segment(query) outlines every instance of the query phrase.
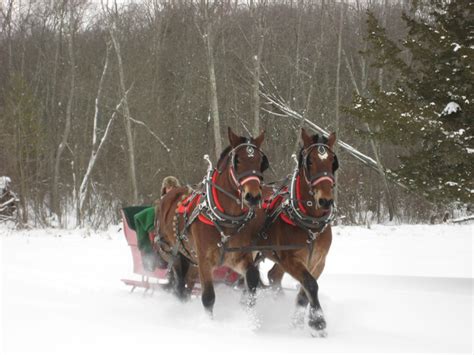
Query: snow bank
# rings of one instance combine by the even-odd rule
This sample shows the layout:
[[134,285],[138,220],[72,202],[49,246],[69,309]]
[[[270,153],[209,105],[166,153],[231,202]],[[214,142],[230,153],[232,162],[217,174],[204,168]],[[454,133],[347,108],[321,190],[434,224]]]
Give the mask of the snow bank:
[[[294,303],[296,282],[287,276],[283,282],[288,289],[280,297],[267,291],[258,296],[257,313],[262,325],[259,330],[252,332],[247,314],[239,305],[240,293],[225,286],[216,287],[215,319],[210,321],[204,313],[199,298],[182,304],[163,291],[148,296],[139,291],[132,294],[119,280],[131,274],[131,256],[121,231],[116,227],[97,234],[82,230],[69,231],[51,230],[11,231],[0,225],[1,276],[1,318],[0,354],[24,353],[67,354],[83,353],[139,354],[173,352],[195,354],[207,353],[278,354],[340,352],[472,352],[472,245],[473,225],[404,226],[335,227],[334,239],[327,263],[327,268],[320,280],[320,298],[328,323],[328,338],[312,339],[307,330],[294,330],[289,325]],[[261,269],[268,269],[271,265],[267,262]]]

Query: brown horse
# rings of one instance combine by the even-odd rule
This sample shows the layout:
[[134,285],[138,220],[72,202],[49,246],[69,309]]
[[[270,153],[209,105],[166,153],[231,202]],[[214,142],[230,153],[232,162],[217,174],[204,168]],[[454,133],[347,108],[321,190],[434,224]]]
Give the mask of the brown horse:
[[293,174],[289,185],[283,187],[271,197],[270,202],[266,204],[267,219],[258,245],[266,246],[269,250],[273,246],[273,252],[264,250],[264,255],[277,263],[268,273],[269,280],[274,285],[279,286],[285,271],[302,284],[297,297],[297,308],[293,321],[295,326],[303,326],[306,307],[310,303],[309,318],[309,324],[314,336],[325,336],[326,323],[318,297],[318,279],[323,270],[332,239],[331,226],[333,199],[334,174],[338,166],[337,158],[333,152],[336,137],[334,132],[327,138],[316,135],[310,137],[303,128],[302,135],[303,146],[299,154],[298,164]]
[[268,160],[260,149],[264,138],[264,132],[256,138],[247,138],[238,136],[229,128],[228,133],[230,144],[222,153],[217,165],[217,169],[209,169],[203,183],[202,189],[190,192],[185,188],[176,188],[163,197],[160,208],[160,234],[164,243],[168,245],[167,256],[174,273],[177,293],[180,298],[186,298],[193,286],[194,278],[192,265],[196,264],[202,289],[202,302],[206,310],[212,315],[215,298],[212,276],[213,269],[221,265],[226,265],[245,277],[245,283],[248,291],[250,307],[254,303],[256,290],[259,280],[259,272],[253,261],[252,253],[238,250],[241,248],[250,245],[252,236],[256,235],[264,219],[263,209],[257,209],[262,200],[262,191],[261,184],[263,177],[262,173],[268,168]]

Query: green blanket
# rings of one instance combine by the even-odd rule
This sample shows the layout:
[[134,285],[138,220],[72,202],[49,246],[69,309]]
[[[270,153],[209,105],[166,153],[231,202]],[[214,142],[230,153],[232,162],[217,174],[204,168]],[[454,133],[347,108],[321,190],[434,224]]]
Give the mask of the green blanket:
[[137,238],[138,246],[139,250],[143,253],[152,253],[153,251],[152,245],[149,236],[149,232],[154,231],[155,213],[155,207],[149,207],[134,215],[135,227],[137,234]]

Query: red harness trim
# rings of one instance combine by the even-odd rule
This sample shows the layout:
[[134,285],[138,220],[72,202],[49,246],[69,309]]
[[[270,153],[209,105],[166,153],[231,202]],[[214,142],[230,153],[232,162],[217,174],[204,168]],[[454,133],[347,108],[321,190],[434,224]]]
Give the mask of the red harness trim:
[[212,178],[212,182],[213,184],[211,188],[212,192],[213,198],[219,211],[224,212],[224,210],[221,205],[218,199],[217,194],[217,190],[215,187],[215,182],[217,179],[218,174],[216,169],[216,171],[213,174]]
[[[184,214],[185,213],[189,214],[193,208],[195,208],[202,194],[196,194],[191,201],[192,194],[186,198],[179,204],[177,212],[180,214]],[[212,179],[213,186],[211,188],[213,198],[219,211],[224,212],[224,210],[218,199],[217,190],[214,185],[216,181],[218,176],[218,172],[216,170],[213,174]],[[205,224],[213,226],[215,223],[202,214],[199,214],[198,219]]]
[[[305,207],[301,201],[301,185],[300,176],[298,175],[296,179],[296,195],[298,206],[303,213],[308,213]],[[274,209],[276,205],[282,202],[283,198],[281,195],[279,195],[273,199],[265,201],[262,207],[270,211]],[[288,217],[288,215],[282,212],[279,216],[284,222],[290,225],[295,226],[297,225]],[[282,192],[287,192],[289,188],[285,188]]]
[[190,212],[192,208],[196,206],[199,199],[201,195],[199,193],[197,196],[196,194],[192,200],[191,201],[191,197],[193,197],[193,195],[190,195],[187,197],[179,204],[177,212],[180,214],[188,213]]
[[214,222],[213,222],[202,214],[199,214],[198,219],[202,222],[208,225],[213,226],[214,226]]
[[[273,199],[264,201],[262,207],[267,210],[272,211],[276,206],[278,204],[282,203],[283,198],[282,195],[278,195]],[[284,222],[295,227],[296,225],[286,214],[282,212],[279,216]],[[281,191],[283,192],[287,192],[289,188],[285,188]]]

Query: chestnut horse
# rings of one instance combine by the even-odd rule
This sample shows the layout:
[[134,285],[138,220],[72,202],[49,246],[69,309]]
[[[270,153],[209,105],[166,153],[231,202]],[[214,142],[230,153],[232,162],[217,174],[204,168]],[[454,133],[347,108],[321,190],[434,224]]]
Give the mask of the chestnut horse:
[[303,129],[301,134],[303,145],[299,153],[298,165],[293,174],[289,185],[284,186],[272,196],[266,205],[267,220],[260,234],[259,244],[262,248],[264,256],[274,261],[276,265],[267,273],[272,286],[279,286],[285,271],[301,283],[301,287],[297,297],[297,307],[293,321],[294,326],[303,326],[306,308],[309,302],[309,325],[314,336],[325,336],[326,323],[318,296],[318,279],[323,271],[326,259],[332,240],[332,236],[330,223],[333,215],[333,189],[335,181],[334,174],[339,165],[333,150],[336,139],[334,132],[328,138],[316,135],[311,136]]
[[264,139],[264,132],[256,138],[248,138],[237,136],[229,127],[228,132],[230,144],[222,153],[215,169],[210,168],[204,180],[202,189],[189,192],[187,188],[176,188],[163,197],[160,208],[160,234],[164,244],[168,245],[167,256],[174,273],[178,297],[185,298],[193,288],[194,278],[192,265],[197,266],[202,292],[202,303],[212,317],[215,295],[212,276],[213,269],[222,265],[227,266],[244,276],[249,297],[248,304],[252,306],[255,300],[255,294],[259,279],[259,272],[253,261],[252,253],[240,249],[251,244],[252,236],[256,235],[265,219],[263,209],[256,209],[262,202],[262,174],[268,167],[268,160],[260,149]]

